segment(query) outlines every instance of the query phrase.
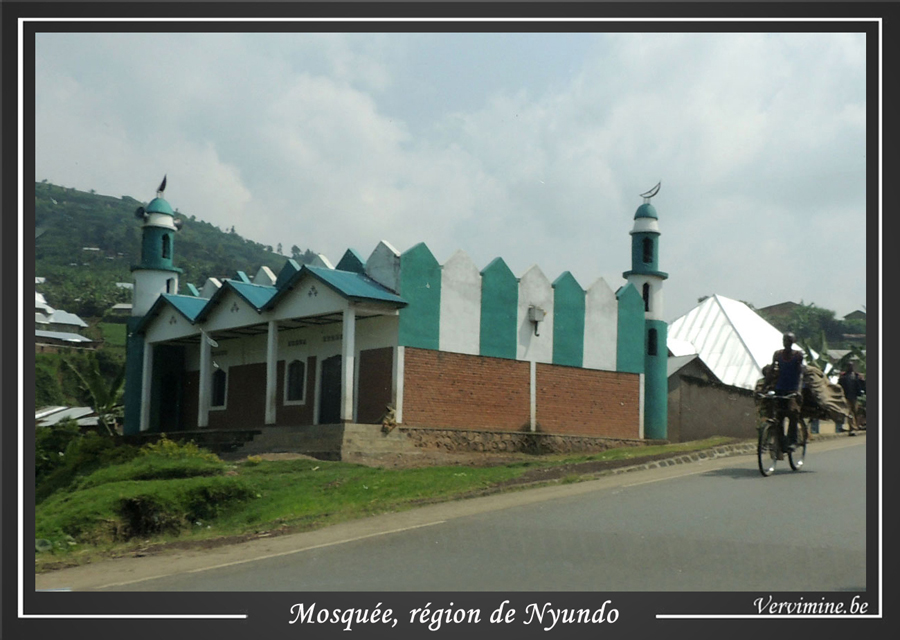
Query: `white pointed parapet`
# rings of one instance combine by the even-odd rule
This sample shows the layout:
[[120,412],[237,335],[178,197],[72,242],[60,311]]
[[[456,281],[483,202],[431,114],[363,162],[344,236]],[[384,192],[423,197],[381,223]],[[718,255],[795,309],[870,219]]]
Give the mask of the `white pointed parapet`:
[[211,298],[218,290],[222,285],[220,281],[217,278],[209,277],[200,290],[200,296],[207,299]]
[[274,286],[277,278],[273,271],[268,266],[262,265],[253,279],[253,284],[265,286]]
[[482,289],[480,271],[465,251],[459,250],[450,257],[442,266],[441,276],[440,337],[440,350],[475,355],[479,354],[480,344],[481,302]]
[[518,342],[517,359],[548,363],[552,362],[553,332],[553,307],[554,295],[551,283],[538,266],[533,264],[519,279],[518,315]]
[[584,349],[583,364],[585,368],[608,370],[616,370],[617,356],[618,321],[618,303],[615,294],[603,278],[599,278],[586,292],[585,303]]
[[316,254],[313,260],[310,262],[310,266],[319,267],[330,269],[334,269],[334,265],[329,261],[327,257],[322,254]]
[[365,269],[366,275],[392,291],[403,294],[399,291],[400,285],[400,252],[386,241],[382,240],[372,253],[366,262]]

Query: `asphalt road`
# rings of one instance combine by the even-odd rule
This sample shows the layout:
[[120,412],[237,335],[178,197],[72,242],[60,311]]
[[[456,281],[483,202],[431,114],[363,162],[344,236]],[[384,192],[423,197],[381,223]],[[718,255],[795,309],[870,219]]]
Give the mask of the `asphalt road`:
[[174,557],[129,559],[38,576],[37,588],[130,591],[688,591],[862,591],[866,589],[865,437],[813,443],[803,472],[792,473],[786,463],[768,479],[758,473],[755,456],[738,456],[600,478],[593,481],[536,489],[435,506],[348,523],[322,530],[204,552],[183,553]]

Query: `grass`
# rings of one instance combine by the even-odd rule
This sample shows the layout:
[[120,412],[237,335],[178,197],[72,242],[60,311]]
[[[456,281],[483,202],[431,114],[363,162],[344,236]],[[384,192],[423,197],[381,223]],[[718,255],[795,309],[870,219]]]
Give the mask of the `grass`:
[[116,347],[125,347],[127,334],[125,323],[102,322],[98,324],[102,334],[104,345]]
[[[168,442],[143,448],[140,454],[122,463],[109,465],[74,479],[69,486],[60,488],[36,507],[36,536],[46,550],[36,554],[37,571],[60,564],[74,565],[156,544],[208,542],[213,539],[281,531],[311,530],[342,521],[480,494],[537,468],[604,460],[617,460],[710,448],[731,441],[723,437],[691,443],[616,449],[593,455],[562,455],[531,457],[515,463],[489,467],[449,466],[399,470],[306,459],[266,461],[256,457],[240,463],[227,464],[204,451]],[[581,480],[579,474],[568,472],[559,482],[572,483]]]

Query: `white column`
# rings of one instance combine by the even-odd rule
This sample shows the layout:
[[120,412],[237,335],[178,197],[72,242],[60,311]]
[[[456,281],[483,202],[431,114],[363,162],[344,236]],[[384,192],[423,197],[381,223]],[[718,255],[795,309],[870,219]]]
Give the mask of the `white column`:
[[349,304],[343,315],[342,362],[341,413],[341,421],[352,422],[353,418],[354,398],[355,345],[355,323],[356,315],[354,307]]
[[276,395],[277,373],[277,351],[278,335],[277,322],[271,319],[268,324],[267,363],[265,424],[270,425],[276,424]]
[[536,361],[532,360],[530,363],[530,429],[532,432],[536,431],[536,412],[537,408],[536,403]]
[[395,420],[397,424],[401,424],[403,420],[404,373],[405,365],[405,347],[401,346],[397,346],[394,351],[395,356],[394,365],[395,378],[394,387],[394,394]]
[[140,431],[145,433],[150,427],[150,419],[151,397],[153,366],[153,345],[149,342],[145,340],[143,354],[142,380],[141,397],[140,426]]
[[210,402],[211,384],[211,345],[205,333],[201,332],[200,343],[199,399],[198,406],[198,427],[207,427],[208,423]]
[[644,439],[644,418],[645,396],[645,373],[640,373],[639,378],[639,439]]

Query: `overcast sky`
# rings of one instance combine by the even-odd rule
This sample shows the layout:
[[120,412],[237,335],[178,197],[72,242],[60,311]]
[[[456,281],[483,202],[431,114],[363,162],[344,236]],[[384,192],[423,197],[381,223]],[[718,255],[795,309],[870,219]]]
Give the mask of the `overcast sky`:
[[844,315],[866,305],[866,119],[865,36],[861,34],[603,34],[470,33],[312,34],[42,34],[36,37],[36,180],[149,202],[164,174],[169,175],[165,198],[180,211],[273,247],[312,249],[336,263],[348,247],[367,257],[382,239],[402,251],[424,241],[441,264],[460,248],[481,268],[501,256],[517,276],[536,263],[551,281],[569,270],[585,289],[601,276],[616,290],[630,266],[630,232],[642,192],[663,181],[654,203],[660,217],[660,268],[670,274],[664,287],[666,320],[673,320],[695,306],[699,297],[713,293],[763,306],[789,301],[812,303]]

